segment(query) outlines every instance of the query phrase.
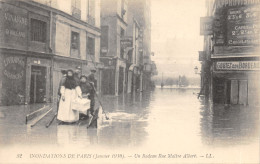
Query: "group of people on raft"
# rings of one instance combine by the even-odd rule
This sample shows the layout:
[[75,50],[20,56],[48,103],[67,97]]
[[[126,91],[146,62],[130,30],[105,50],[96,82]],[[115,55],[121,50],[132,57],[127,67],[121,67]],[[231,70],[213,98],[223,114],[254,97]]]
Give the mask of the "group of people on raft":
[[94,113],[95,103],[95,94],[96,90],[95,90],[97,83],[96,84],[95,74],[96,70],[94,69],[91,70],[91,74],[87,76],[85,75],[81,75],[80,77],[81,67],[76,67],[76,70],[74,71],[71,69],[64,71],[62,71],[63,75],[59,85],[58,97],[58,104],[57,109],[58,107],[57,119],[63,123],[73,123],[78,122],[80,118],[80,114],[79,111],[72,109],[72,104],[75,99],[78,98],[82,99],[83,98],[88,98],[90,101],[90,106],[86,113],[88,117],[93,117],[95,112]]

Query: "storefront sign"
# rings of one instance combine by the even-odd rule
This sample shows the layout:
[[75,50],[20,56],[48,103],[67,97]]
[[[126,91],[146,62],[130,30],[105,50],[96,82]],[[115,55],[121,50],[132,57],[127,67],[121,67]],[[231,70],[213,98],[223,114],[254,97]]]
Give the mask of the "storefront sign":
[[260,10],[260,6],[258,5],[256,6],[250,6],[235,8],[228,9],[227,16],[227,31],[228,29],[227,36],[227,44],[231,46],[236,46],[236,45],[240,46],[253,45],[257,45],[259,44],[260,24],[259,26]]
[[7,4],[0,4],[0,15],[1,27],[0,25],[1,31],[2,31],[0,35],[1,39],[1,44],[6,46],[9,47],[21,49],[26,49],[27,43],[27,34],[28,24],[27,11],[23,9]]
[[213,33],[213,18],[211,17],[201,17],[200,20],[200,35],[212,35]]
[[13,80],[21,79],[24,75],[25,63],[23,59],[19,57],[6,57],[3,62],[4,66],[4,72],[3,72],[6,77]]
[[125,48],[129,47],[133,47],[133,38],[131,37],[123,37],[123,39],[122,37],[120,41],[121,47]]
[[216,8],[228,7],[232,7],[246,5],[251,5],[260,4],[260,0],[217,0],[215,1],[216,3]]
[[247,71],[260,70],[260,61],[229,61],[231,62],[226,61],[224,62],[217,62],[215,63],[215,67],[217,71],[221,71],[225,70],[230,71],[232,70],[237,71]]

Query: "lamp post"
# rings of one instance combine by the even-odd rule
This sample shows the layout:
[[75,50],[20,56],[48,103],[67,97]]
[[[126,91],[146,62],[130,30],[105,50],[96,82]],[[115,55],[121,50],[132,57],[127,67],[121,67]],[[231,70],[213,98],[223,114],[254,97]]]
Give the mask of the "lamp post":
[[198,67],[196,65],[194,69],[195,74],[201,74],[199,73],[198,72]]

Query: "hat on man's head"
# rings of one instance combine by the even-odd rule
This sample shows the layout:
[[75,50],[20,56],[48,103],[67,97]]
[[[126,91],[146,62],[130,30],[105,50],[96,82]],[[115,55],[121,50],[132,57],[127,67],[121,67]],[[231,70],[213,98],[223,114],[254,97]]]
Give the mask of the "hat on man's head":
[[61,70],[62,75],[63,74],[67,74],[67,70]]
[[82,75],[81,74],[80,79],[85,78],[87,81],[88,77],[86,75]]

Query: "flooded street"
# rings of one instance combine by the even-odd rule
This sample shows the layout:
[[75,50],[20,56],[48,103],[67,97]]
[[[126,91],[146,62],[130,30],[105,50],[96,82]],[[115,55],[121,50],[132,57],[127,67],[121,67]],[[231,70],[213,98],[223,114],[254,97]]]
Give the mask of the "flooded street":
[[19,147],[28,149],[36,147],[39,150],[71,150],[71,148],[88,152],[99,150],[114,150],[119,152],[129,150],[145,153],[185,153],[196,154],[200,160],[205,160],[204,156],[208,153],[215,153],[215,157],[220,156],[219,160],[225,157],[227,151],[231,156],[226,158],[233,161],[237,154],[246,153],[243,160],[257,160],[251,158],[255,153],[259,153],[259,111],[256,107],[242,106],[225,106],[205,104],[202,100],[197,99],[197,94],[200,89],[164,89],[156,88],[154,91],[116,97],[112,96],[103,97],[102,101],[104,110],[109,113],[109,120],[104,121],[102,125],[97,129],[87,129],[86,126],[70,125],[58,125],[56,120],[49,128],[44,128],[54,114],[55,110],[44,118],[32,128],[25,125],[23,114],[24,110],[22,107],[14,106],[1,110],[0,127],[1,127],[0,140],[1,147],[3,146],[10,149]]

